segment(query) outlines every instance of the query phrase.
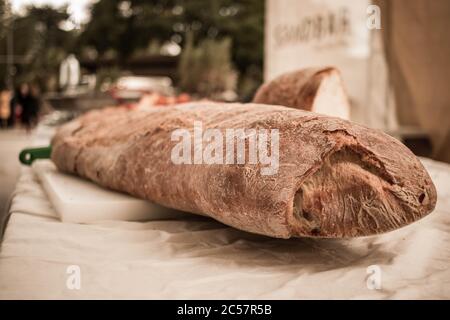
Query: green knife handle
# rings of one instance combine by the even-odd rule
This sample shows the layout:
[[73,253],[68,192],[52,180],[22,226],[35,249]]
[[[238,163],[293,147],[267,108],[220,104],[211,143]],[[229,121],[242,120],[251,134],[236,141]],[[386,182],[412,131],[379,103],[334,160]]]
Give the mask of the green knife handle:
[[28,148],[21,151],[19,155],[19,159],[21,163],[27,165],[31,165],[34,160],[39,159],[49,159],[51,155],[51,145],[46,147],[32,148]]

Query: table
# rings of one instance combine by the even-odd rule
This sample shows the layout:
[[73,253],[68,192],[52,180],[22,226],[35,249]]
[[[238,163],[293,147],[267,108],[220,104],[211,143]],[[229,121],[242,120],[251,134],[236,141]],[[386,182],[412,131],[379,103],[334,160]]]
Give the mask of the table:
[[[139,222],[105,221],[87,225],[60,222],[31,168],[23,167],[10,210],[10,216],[0,251],[0,299],[94,299],[98,298],[153,299],[299,299],[307,298],[340,299],[410,299],[450,298],[450,165],[422,158],[438,189],[438,204],[433,213],[412,225],[383,235],[353,239],[275,239],[251,234],[231,228],[207,218],[194,216],[180,220]],[[70,285],[73,269],[78,270],[79,289]],[[374,288],[374,283],[382,286],[378,289]]]

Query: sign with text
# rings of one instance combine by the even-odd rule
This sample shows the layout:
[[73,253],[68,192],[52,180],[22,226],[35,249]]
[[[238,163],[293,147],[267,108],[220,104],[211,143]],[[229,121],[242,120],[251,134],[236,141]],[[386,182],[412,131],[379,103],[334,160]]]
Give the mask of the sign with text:
[[351,119],[358,122],[374,127],[383,128],[387,126],[386,119],[387,111],[387,73],[381,41],[381,23],[379,10],[367,0],[267,0],[266,13],[265,54],[265,81],[268,81],[283,73],[307,67],[336,66],[341,72],[352,104]]

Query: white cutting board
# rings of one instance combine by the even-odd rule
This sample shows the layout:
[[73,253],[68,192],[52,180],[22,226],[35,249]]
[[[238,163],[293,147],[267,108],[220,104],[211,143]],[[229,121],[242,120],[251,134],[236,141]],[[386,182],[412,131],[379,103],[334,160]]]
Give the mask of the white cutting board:
[[83,223],[90,223],[107,220],[136,221],[161,220],[186,217],[187,213],[164,207],[154,204],[148,201],[133,197],[129,195],[105,189],[87,180],[71,175],[59,172],[50,160],[37,160],[33,162],[32,166],[48,196],[62,221],[66,222]]

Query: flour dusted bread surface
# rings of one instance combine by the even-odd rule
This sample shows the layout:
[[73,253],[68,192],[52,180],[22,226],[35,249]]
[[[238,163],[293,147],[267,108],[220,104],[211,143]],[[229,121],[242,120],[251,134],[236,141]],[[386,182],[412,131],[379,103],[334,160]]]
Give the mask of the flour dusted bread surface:
[[323,67],[321,68],[307,68],[283,74],[271,81],[261,86],[255,95],[253,102],[266,104],[281,105],[294,108],[342,118],[343,119],[349,119],[350,115],[350,106],[340,73],[335,67]]
[[[350,237],[376,234],[396,229],[421,218],[433,210],[436,200],[436,191],[428,174],[417,158],[402,144],[386,134],[344,120],[279,106],[250,104],[191,103],[168,108],[155,108],[145,111],[131,111],[124,109],[93,111],[61,127],[52,141],[52,159],[60,170],[80,175],[108,188],[123,191],[165,206],[208,216],[238,229],[274,237]],[[256,128],[279,129],[279,171],[273,175],[261,175],[261,164],[220,165],[196,164],[174,164],[171,160],[171,151],[176,142],[171,140],[172,131],[181,127],[192,130],[194,121],[201,121],[204,128]]]

